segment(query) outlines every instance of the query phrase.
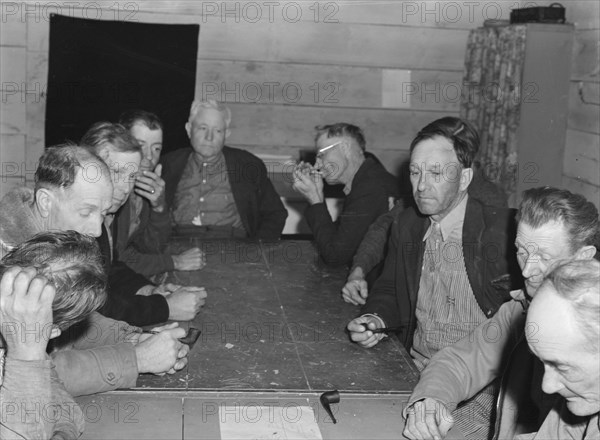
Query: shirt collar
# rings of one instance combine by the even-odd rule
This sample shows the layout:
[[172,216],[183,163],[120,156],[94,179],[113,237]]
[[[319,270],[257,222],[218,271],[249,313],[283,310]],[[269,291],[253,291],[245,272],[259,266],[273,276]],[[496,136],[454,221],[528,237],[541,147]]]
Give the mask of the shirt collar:
[[[467,203],[468,195],[465,195],[462,201],[447,215],[439,222],[442,241],[446,241],[452,231],[463,226]],[[423,242],[427,240],[431,234],[433,225],[436,222],[430,218],[430,225],[423,238]]]
[[224,163],[224,155],[222,151],[217,155],[209,160],[203,160],[198,154],[194,154],[194,158],[196,162],[199,166],[203,166],[205,164],[210,167],[212,168],[221,166],[222,163]]

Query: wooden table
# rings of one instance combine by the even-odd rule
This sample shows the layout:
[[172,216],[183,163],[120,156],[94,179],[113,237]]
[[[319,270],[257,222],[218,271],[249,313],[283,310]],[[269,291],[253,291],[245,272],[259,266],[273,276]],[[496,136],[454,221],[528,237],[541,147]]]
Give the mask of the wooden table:
[[[285,407],[311,406],[324,438],[398,438],[402,429],[401,409],[418,378],[418,373],[407,353],[396,338],[388,338],[372,349],[363,349],[349,341],[344,327],[358,312],[357,308],[342,301],[340,293],[346,274],[345,269],[328,269],[319,262],[314,248],[309,242],[287,241],[264,243],[241,241],[217,241],[201,242],[193,238],[179,237],[170,245],[174,253],[194,245],[201,247],[207,254],[207,265],[202,271],[170,273],[167,281],[183,284],[205,286],[208,292],[208,302],[192,324],[203,331],[191,353],[186,369],[173,375],[161,376],[143,375],[138,381],[138,388],[78,400],[97,420],[88,424],[85,438],[220,438],[216,408],[227,403],[246,408],[250,405]],[[320,393],[334,389],[340,390],[341,402],[333,406],[340,423],[333,425],[318,401]]]

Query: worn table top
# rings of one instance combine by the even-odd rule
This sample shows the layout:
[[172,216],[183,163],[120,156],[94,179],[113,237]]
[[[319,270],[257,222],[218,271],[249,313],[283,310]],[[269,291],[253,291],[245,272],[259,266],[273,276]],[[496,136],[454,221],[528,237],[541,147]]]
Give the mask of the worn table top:
[[[311,243],[286,241],[268,243],[220,241],[200,242],[194,239],[180,237],[172,242],[172,251],[179,251],[192,246],[199,246],[206,252],[208,263],[202,271],[170,273],[165,281],[206,287],[209,294],[206,305],[192,324],[203,331],[192,351],[186,369],[173,375],[158,376],[144,375],[138,380],[138,388],[77,398],[87,423],[83,439],[202,439],[265,438],[384,439],[401,438],[403,427],[402,411],[419,375],[405,350],[395,338],[389,338],[368,351],[350,342],[345,330],[346,323],[359,312],[356,308],[343,302],[340,293],[346,274],[344,269],[328,269],[319,262]],[[334,389],[340,390],[340,401],[330,406],[338,424],[333,423],[319,401],[320,393]],[[314,433],[307,419],[316,422],[317,436],[303,436],[305,432]],[[259,426],[266,427],[269,432],[260,432]]]
[[346,323],[358,314],[357,308],[342,301],[340,293],[346,274],[345,269],[328,269],[319,261],[312,243],[300,241],[282,241],[274,243],[264,243],[245,241],[199,241],[194,238],[178,237],[170,247],[176,252],[192,246],[200,246],[207,255],[207,266],[200,271],[171,273],[168,280],[179,284],[205,286],[208,292],[207,303],[192,324],[203,332],[190,354],[188,366],[180,373],[159,377],[144,374],[138,381],[138,387],[144,389],[181,390],[280,391],[305,392],[337,389],[341,392],[364,393],[410,393],[418,378],[418,373],[407,353],[395,338],[388,338],[372,349],[364,349],[351,342],[345,330]]

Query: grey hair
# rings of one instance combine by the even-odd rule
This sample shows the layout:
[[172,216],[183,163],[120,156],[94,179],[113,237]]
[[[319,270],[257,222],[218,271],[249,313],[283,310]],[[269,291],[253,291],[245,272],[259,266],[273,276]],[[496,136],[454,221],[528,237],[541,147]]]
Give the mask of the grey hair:
[[559,296],[569,302],[574,310],[577,322],[581,329],[582,333],[591,344],[595,353],[600,352],[600,262],[594,259],[588,260],[574,260],[559,265],[548,275],[540,287],[547,285],[552,285]]
[[215,100],[199,101],[201,100],[194,100],[191,106],[188,122],[191,124],[199,112],[204,109],[212,109],[220,112],[222,116],[225,123],[225,127],[229,128],[232,118],[231,114],[231,110],[225,105]]

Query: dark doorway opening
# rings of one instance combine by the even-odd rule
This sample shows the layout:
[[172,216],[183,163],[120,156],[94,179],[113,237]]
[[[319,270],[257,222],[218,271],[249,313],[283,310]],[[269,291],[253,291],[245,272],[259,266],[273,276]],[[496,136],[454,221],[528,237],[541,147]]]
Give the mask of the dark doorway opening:
[[188,138],[184,128],[194,96],[197,59],[199,25],[180,25],[82,19],[53,14],[50,20],[50,35],[48,89],[45,133],[47,146],[71,140],[77,142],[94,122],[103,121],[116,122],[121,112],[128,109],[142,109],[156,113],[164,123],[164,153],[188,145]]

